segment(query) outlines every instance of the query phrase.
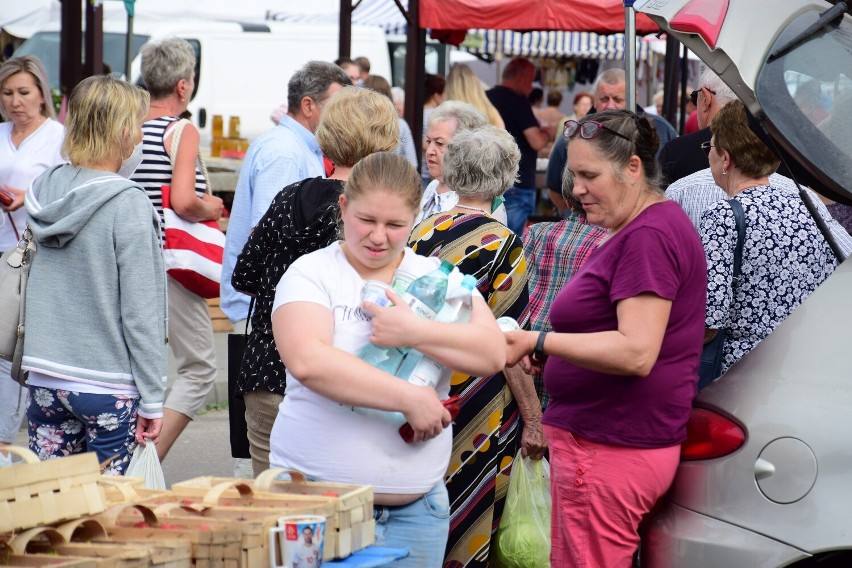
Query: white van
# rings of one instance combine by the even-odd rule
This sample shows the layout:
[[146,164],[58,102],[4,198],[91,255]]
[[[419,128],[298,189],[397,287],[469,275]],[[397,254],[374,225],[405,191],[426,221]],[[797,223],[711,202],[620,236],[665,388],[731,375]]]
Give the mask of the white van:
[[[281,23],[275,22],[243,23],[231,21],[185,20],[155,22],[148,19],[133,26],[131,80],[138,81],[140,72],[139,48],[150,39],[172,36],[184,38],[195,48],[198,57],[196,87],[189,108],[201,133],[203,146],[210,146],[212,115],[222,115],[227,129],[228,116],[240,116],[241,136],[251,140],[273,126],[269,114],[286,101],[288,80],[292,74],[310,60],[334,61],[338,56],[339,33],[337,25]],[[352,26],[351,53],[370,58],[371,72],[392,80],[388,47],[384,31],[377,27]],[[59,85],[59,28],[54,26],[34,34],[18,48],[14,55],[33,54],[42,59],[47,67],[52,88]],[[103,59],[117,75],[124,72],[126,22],[104,19]]]

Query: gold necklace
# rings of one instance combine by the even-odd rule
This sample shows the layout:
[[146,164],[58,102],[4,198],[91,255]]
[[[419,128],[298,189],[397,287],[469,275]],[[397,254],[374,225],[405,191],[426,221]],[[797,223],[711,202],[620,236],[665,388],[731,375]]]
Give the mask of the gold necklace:
[[482,213],[490,216],[490,213],[484,209],[460,204],[457,203],[456,206],[458,208],[464,209],[481,212]]

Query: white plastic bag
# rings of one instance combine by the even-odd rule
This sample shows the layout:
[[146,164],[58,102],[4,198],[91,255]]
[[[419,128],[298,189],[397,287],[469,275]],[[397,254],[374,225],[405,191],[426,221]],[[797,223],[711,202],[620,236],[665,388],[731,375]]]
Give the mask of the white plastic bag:
[[163,471],[157,453],[155,444],[149,441],[146,445],[137,445],[127,469],[125,475],[129,477],[140,477],[145,479],[145,487],[149,489],[166,489]]

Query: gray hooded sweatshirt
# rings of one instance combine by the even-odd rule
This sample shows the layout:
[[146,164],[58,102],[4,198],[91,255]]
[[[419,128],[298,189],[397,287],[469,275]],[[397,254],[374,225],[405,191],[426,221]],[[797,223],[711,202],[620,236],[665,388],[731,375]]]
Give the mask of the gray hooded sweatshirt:
[[65,164],[51,168],[35,180],[25,202],[37,249],[31,268],[26,297],[26,332],[23,361],[23,368],[57,378],[109,388],[124,389],[135,387],[140,393],[139,414],[147,418],[161,417],[166,383],[167,353],[166,340],[167,318],[165,279],[158,215],[144,192],[137,184],[115,174]]

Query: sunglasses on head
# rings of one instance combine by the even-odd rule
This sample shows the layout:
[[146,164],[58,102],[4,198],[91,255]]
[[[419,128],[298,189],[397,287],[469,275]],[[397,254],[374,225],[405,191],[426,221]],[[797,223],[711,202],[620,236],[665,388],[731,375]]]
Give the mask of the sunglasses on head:
[[697,102],[698,96],[702,89],[706,89],[709,92],[715,96],[716,92],[706,87],[702,87],[691,92],[689,96],[691,101],[694,106],[697,106]]
[[715,147],[708,141],[707,141],[700,143],[700,146],[702,150],[709,159],[710,150]]
[[582,138],[588,140],[596,137],[601,130],[605,130],[610,133],[626,140],[631,141],[628,137],[598,121],[588,121],[581,123],[574,120],[568,120],[565,124],[563,134],[566,140],[575,136],[578,132]]

